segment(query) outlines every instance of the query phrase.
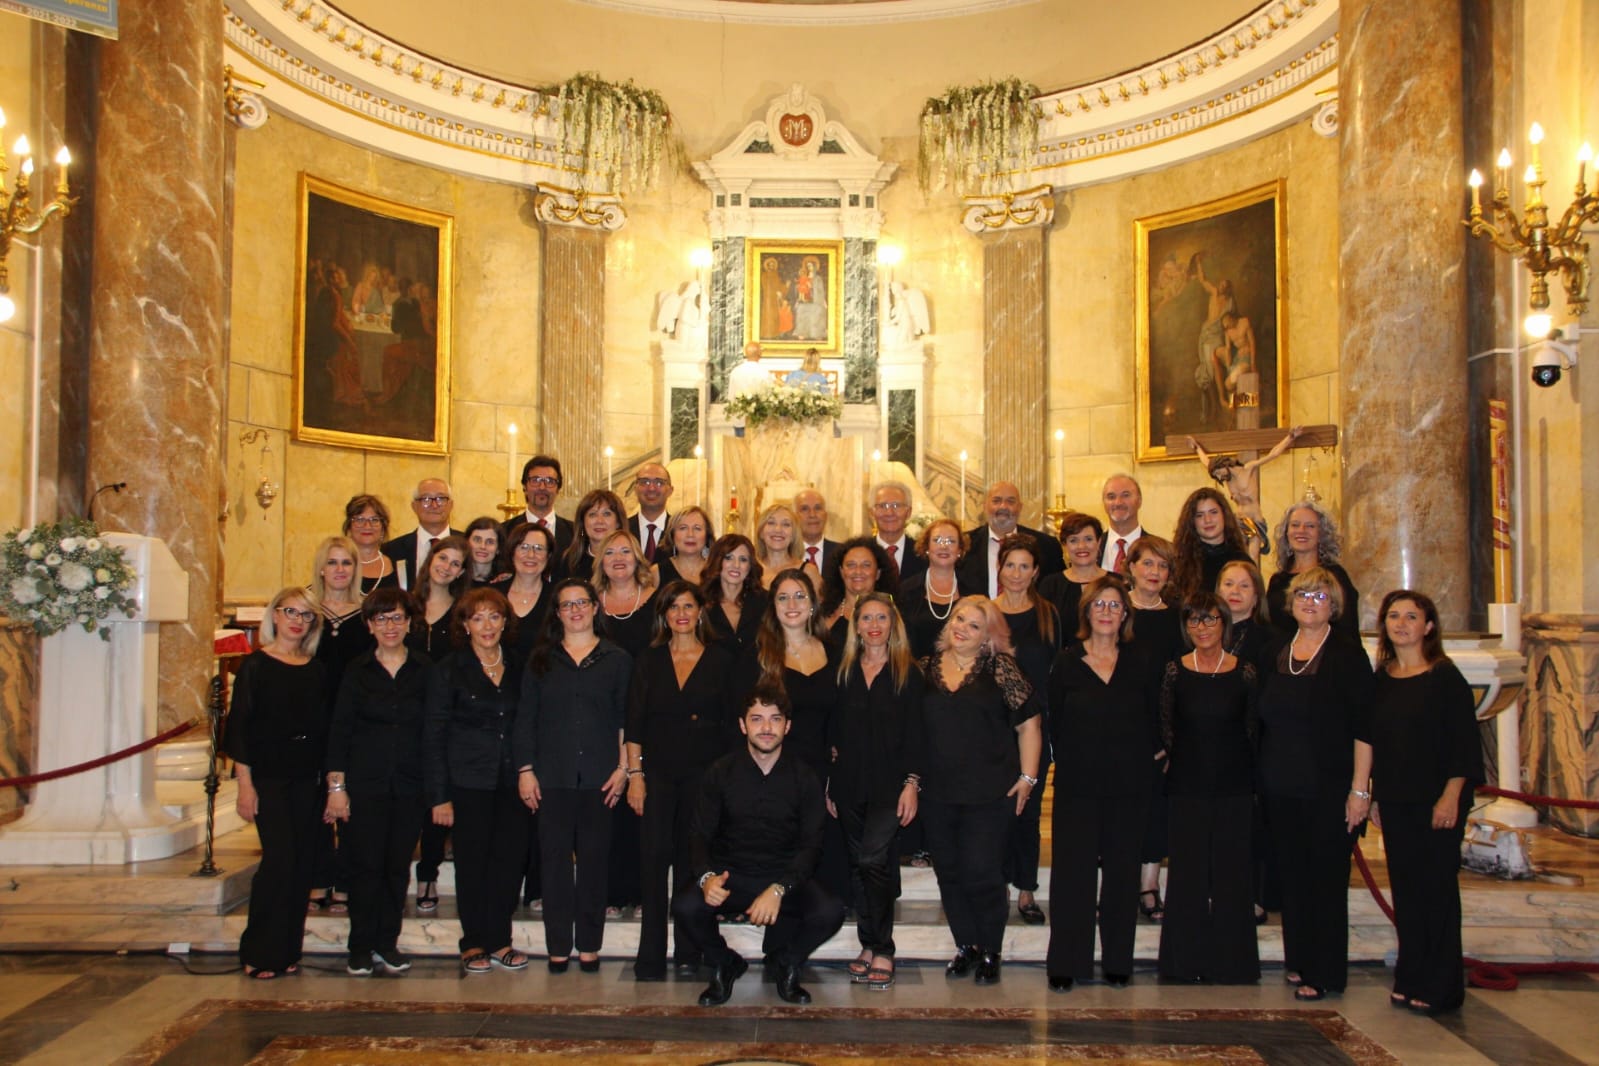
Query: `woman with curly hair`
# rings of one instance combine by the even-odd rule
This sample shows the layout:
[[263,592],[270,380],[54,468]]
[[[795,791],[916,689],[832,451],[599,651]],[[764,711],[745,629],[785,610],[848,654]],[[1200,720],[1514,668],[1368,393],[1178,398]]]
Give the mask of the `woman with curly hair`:
[[1289,506],[1275,529],[1273,541],[1277,549],[1280,569],[1273,574],[1267,586],[1265,601],[1271,623],[1285,636],[1292,636],[1297,627],[1288,601],[1289,586],[1295,577],[1313,568],[1320,567],[1332,575],[1341,588],[1343,607],[1334,624],[1340,633],[1353,640],[1359,641],[1359,595],[1346,570],[1340,565],[1341,537],[1336,520],[1328,510],[1315,501],[1301,500]]
[[1249,560],[1245,538],[1238,520],[1225,496],[1216,488],[1204,487],[1191,493],[1181,508],[1173,539],[1175,562],[1174,582],[1179,600],[1185,600],[1196,593],[1213,591],[1222,566],[1233,559]]
[[847,633],[848,623],[858,600],[868,592],[879,591],[895,597],[899,592],[897,573],[887,553],[873,536],[859,536],[846,541],[827,559],[820,609],[824,625],[832,642],[841,643]]
[[719,538],[712,546],[704,566],[700,586],[706,605],[706,613],[714,640],[723,643],[737,655],[752,647],[766,608],[767,594],[761,587],[760,574],[753,543],[742,534],[732,533]]

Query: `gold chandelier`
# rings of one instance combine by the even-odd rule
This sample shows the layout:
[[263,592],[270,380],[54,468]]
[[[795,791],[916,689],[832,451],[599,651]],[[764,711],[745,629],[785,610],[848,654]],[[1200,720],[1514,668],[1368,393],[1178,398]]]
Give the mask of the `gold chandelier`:
[[1577,176],[1574,198],[1554,227],[1549,224],[1549,209],[1541,194],[1545,182],[1541,160],[1542,127],[1535,121],[1529,131],[1530,158],[1523,177],[1527,199],[1520,218],[1510,204],[1509,173],[1513,162],[1508,148],[1502,150],[1496,162],[1496,184],[1491,206],[1494,222],[1486,220],[1479,200],[1483,175],[1473,168],[1468,180],[1473,195],[1470,216],[1464,222],[1474,237],[1486,237],[1497,247],[1524,261],[1532,277],[1529,300],[1532,311],[1524,323],[1529,334],[1542,337],[1551,332],[1548,274],[1557,272],[1565,290],[1567,310],[1579,318],[1586,308],[1590,272],[1587,243],[1581,234],[1584,224],[1599,223],[1599,196],[1589,192],[1585,183],[1587,167],[1593,157],[1591,146],[1584,142],[1577,155]]
[[[8,320],[15,314],[15,304],[9,295],[7,261],[12,241],[17,234],[29,235],[38,232],[53,215],[67,216],[74,201],[69,195],[68,170],[72,155],[64,145],[54,158],[60,171],[53,201],[36,214],[30,211],[30,184],[34,166],[27,137],[18,138],[13,150],[22,160],[13,189],[8,192],[5,187],[6,157],[4,150],[0,146],[0,323]],[[5,126],[4,112],[0,110],[0,130]]]

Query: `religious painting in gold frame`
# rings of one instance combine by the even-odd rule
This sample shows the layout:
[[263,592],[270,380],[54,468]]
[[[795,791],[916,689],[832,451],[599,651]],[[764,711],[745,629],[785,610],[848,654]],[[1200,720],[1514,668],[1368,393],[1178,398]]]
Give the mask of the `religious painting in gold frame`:
[[745,240],[745,299],[744,304],[745,342],[761,342],[765,354],[801,354],[814,346],[822,356],[839,357],[842,346],[842,288],[843,241]]
[[1284,307],[1286,248],[1285,183],[1280,179],[1217,200],[1135,220],[1135,331],[1136,455],[1139,462],[1187,457],[1167,456],[1167,437],[1242,429],[1281,427],[1288,407],[1288,374]]
[[452,216],[375,197],[301,172],[299,191],[293,376],[293,431],[295,440],[367,449],[418,454],[447,454],[449,440],[454,224]]

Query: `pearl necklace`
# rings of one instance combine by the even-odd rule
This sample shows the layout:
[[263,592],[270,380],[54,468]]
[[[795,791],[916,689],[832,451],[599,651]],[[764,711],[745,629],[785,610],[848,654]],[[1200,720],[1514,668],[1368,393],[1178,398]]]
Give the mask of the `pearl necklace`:
[[[944,592],[940,592],[932,585],[932,574],[929,570],[926,582],[928,608],[931,615],[936,619],[942,621],[947,620],[958,598],[956,594],[958,582],[952,581],[950,588]],[[933,594],[949,597],[944,614],[939,614],[932,598]]]
[[1139,602],[1136,589],[1130,591],[1130,597],[1133,607],[1137,609],[1149,610],[1164,609],[1164,604],[1157,594],[1155,603],[1152,605]]
[[1294,660],[1293,649],[1297,642],[1303,630],[1297,631],[1293,642],[1291,642],[1288,664],[1289,673],[1293,676],[1300,676],[1306,672],[1319,653],[1330,631],[1330,625],[1323,632],[1321,638],[1308,658],[1303,660],[1305,665],[1298,670],[1294,670]]
[[491,663],[486,661],[479,657],[480,664],[486,673],[492,672],[500,667],[503,662],[503,647],[496,645],[496,657],[495,661]]
[[371,564],[378,561],[383,558],[381,551],[370,558],[358,555],[358,560],[363,566]]
[[[1210,676],[1216,676],[1219,672],[1222,665],[1227,655],[1225,648],[1220,648],[1218,651],[1218,656],[1215,667],[1210,672]],[[1200,661],[1197,647],[1192,651],[1192,657],[1195,671],[1203,673],[1204,671]]]
[[635,595],[632,608],[625,614],[615,614],[606,609],[606,616],[621,621],[629,619],[636,613],[641,603],[642,591],[642,586],[635,584]]

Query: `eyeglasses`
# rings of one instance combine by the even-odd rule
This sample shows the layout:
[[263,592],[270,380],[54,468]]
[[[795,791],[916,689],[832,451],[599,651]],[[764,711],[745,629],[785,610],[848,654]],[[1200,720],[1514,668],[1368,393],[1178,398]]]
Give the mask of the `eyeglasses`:
[[381,526],[384,521],[380,516],[372,515],[371,516],[363,515],[351,518],[349,522],[353,525],[372,526]]
[[1213,628],[1219,625],[1221,620],[1217,614],[1193,615],[1185,620],[1185,626],[1190,629],[1205,628]]
[[638,478],[635,483],[638,486],[649,488],[662,488],[669,484],[668,480],[663,478]]
[[929,542],[931,545],[945,547],[957,546],[958,542],[957,538],[946,536],[932,537]]
[[308,623],[316,618],[316,612],[290,607],[279,606],[276,610],[289,620],[295,622]]
[[593,605],[594,601],[588,598],[565,600],[557,604],[557,610],[569,612],[583,610]]
[[907,509],[908,505],[905,503],[897,501],[880,501],[873,504],[875,510],[895,512]]
[[793,593],[782,593],[775,596],[774,600],[777,604],[800,603],[808,602],[810,598],[805,592],[795,592]]
[[500,623],[504,621],[504,616],[497,612],[478,612],[469,617],[468,622],[479,625],[491,625]]
[[1095,610],[1108,613],[1120,613],[1125,609],[1125,605],[1119,600],[1097,599],[1091,602],[1091,607]]
[[414,501],[425,507],[433,508],[442,506],[451,501],[451,497],[447,495],[430,494],[421,496],[414,497]]
[[555,477],[539,475],[532,475],[525,480],[525,484],[534,485],[542,487],[551,487],[559,484],[559,479]]
[[407,625],[409,621],[409,616],[402,612],[393,612],[374,616],[371,621],[375,627],[384,628],[390,628]]
[[544,543],[524,542],[515,547],[515,552],[521,554],[548,554],[548,549]]
[[1295,598],[1303,602],[1312,602],[1318,604],[1327,603],[1330,597],[1328,593],[1320,590],[1306,589],[1300,589],[1295,592]]

